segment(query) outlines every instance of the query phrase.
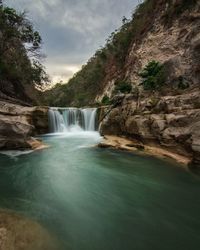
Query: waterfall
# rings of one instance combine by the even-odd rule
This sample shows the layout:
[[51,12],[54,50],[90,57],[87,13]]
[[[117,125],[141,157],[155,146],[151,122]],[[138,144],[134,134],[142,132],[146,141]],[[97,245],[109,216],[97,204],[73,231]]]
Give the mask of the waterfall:
[[86,108],[82,109],[76,108],[50,108],[49,111],[49,129],[51,133],[61,133],[73,131],[95,131],[96,129],[96,115],[97,109],[95,108]]

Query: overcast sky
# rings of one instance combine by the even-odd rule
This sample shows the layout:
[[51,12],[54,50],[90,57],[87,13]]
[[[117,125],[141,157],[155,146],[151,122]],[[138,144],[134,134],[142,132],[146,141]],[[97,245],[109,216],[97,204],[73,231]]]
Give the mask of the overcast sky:
[[46,68],[54,83],[62,80],[65,82],[76,72],[80,69],[83,64],[89,59],[100,46],[104,45],[106,40],[112,31],[121,26],[121,21],[123,16],[130,17],[139,0],[4,0],[4,3],[20,11],[27,10],[29,19],[34,23],[36,28],[40,33],[43,39],[43,51],[47,57],[44,62]]

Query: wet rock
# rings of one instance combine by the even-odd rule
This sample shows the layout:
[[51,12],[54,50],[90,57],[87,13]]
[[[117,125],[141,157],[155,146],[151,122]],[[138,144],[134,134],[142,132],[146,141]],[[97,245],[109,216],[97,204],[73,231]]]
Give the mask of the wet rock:
[[61,249],[59,245],[57,240],[46,230],[36,222],[22,217],[14,213],[9,212],[0,210],[0,249],[3,250],[59,250]]

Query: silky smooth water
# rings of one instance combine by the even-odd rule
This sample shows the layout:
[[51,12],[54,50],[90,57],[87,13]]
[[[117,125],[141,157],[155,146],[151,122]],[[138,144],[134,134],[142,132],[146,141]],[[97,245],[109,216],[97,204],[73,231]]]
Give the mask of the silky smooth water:
[[96,117],[97,109],[95,108],[50,108],[48,113],[49,127],[51,133],[56,133],[71,132],[75,128],[79,130],[89,131],[93,131],[97,130],[97,115]]
[[51,147],[45,150],[17,156],[0,155],[0,207],[12,209],[37,220],[58,237],[63,245],[63,249],[82,250],[195,250],[200,249],[200,182],[199,178],[187,172],[177,165],[151,157],[105,149],[93,147],[100,139],[97,133],[79,132],[46,137],[44,139]]

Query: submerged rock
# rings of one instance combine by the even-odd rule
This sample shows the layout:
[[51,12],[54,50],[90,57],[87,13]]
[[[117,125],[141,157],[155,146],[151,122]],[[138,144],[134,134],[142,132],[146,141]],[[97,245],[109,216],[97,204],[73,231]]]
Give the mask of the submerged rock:
[[59,245],[57,240],[45,229],[40,225],[38,223],[26,218],[24,218],[14,213],[9,212],[5,211],[0,211],[0,249],[3,250],[59,250],[61,249]]

